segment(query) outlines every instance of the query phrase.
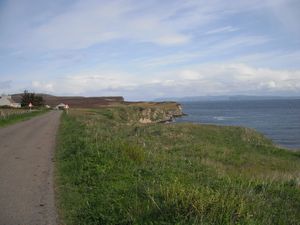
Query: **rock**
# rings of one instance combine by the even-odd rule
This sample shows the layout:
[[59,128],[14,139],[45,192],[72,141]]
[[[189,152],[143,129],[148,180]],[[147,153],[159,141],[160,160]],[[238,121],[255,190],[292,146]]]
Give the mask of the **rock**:
[[162,123],[169,122],[173,121],[175,117],[179,117],[184,115],[182,111],[182,107],[180,104],[173,102],[150,103],[148,103],[148,104],[144,102],[142,108],[141,106],[139,111],[140,113],[140,117],[139,122],[144,124],[151,123]]

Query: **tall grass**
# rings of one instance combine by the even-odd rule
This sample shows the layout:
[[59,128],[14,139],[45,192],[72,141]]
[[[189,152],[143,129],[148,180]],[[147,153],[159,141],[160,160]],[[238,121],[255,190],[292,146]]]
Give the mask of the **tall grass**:
[[71,111],[69,115],[63,114],[58,143],[57,156],[57,176],[59,207],[63,218],[66,224],[82,225],[105,224],[255,224],[300,224],[300,192],[299,188],[300,154],[286,151],[273,146],[271,142],[260,134],[251,129],[236,127],[223,127],[207,125],[179,124],[162,124],[142,125],[135,122],[137,119],[133,108],[121,108],[80,111]]
[[12,124],[22,121],[27,120],[31,118],[44,113],[48,111],[46,110],[36,110],[32,111],[24,109],[0,109],[0,127],[6,126]]

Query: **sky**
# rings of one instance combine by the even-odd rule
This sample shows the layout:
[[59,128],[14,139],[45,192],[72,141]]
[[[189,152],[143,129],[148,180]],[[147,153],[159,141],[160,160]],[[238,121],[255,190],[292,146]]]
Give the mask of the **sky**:
[[122,95],[128,100],[147,100],[159,98],[214,95],[267,95],[300,96],[300,0],[172,0],[72,0],[0,0],[0,93],[10,94],[26,90],[57,95],[107,96]]

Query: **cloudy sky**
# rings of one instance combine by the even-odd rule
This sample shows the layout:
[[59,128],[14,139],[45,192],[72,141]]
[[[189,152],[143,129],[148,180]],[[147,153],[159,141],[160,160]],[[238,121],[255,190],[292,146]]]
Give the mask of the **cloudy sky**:
[[244,94],[251,95],[300,95],[300,0],[294,0],[149,0],[145,1],[135,0],[5,0],[0,2],[0,93],[22,92],[25,88],[31,91],[49,93],[60,95],[83,95],[88,96],[121,95],[130,100],[152,99],[160,97],[171,97]]

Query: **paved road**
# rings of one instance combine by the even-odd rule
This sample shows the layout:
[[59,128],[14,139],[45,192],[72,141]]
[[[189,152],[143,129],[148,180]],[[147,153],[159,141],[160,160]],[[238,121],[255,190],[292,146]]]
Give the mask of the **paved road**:
[[53,160],[55,145],[55,138],[59,123],[60,112],[53,111],[46,114],[34,118],[30,120],[18,123],[4,128],[0,128],[0,225],[57,225],[57,219],[54,202],[53,173]]

